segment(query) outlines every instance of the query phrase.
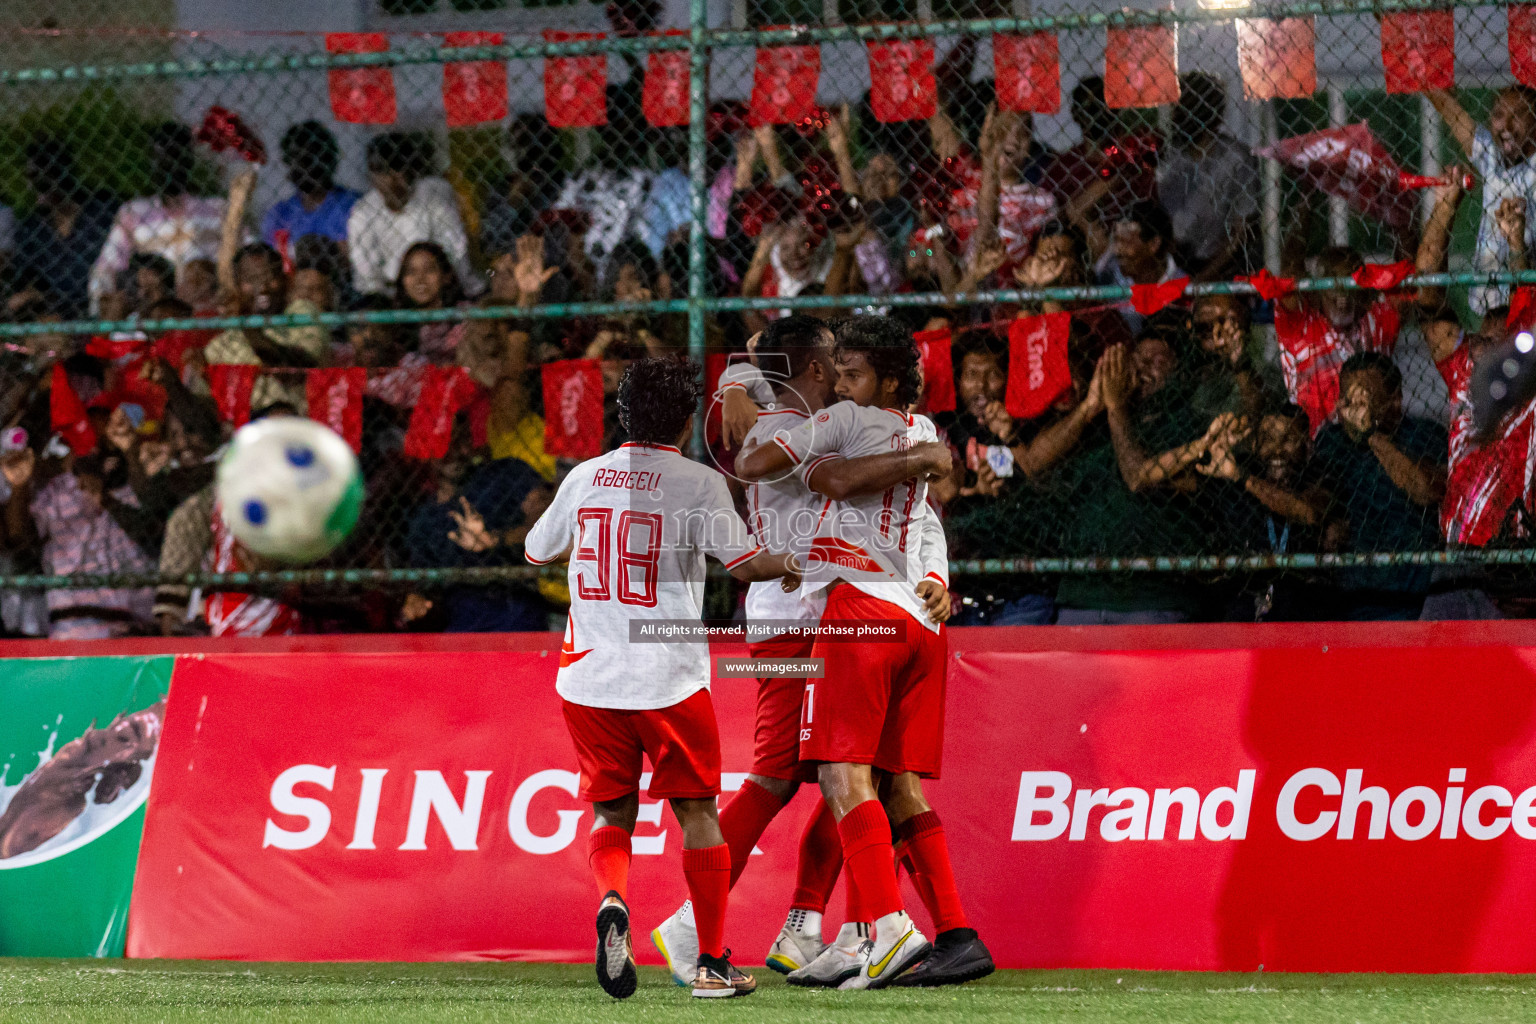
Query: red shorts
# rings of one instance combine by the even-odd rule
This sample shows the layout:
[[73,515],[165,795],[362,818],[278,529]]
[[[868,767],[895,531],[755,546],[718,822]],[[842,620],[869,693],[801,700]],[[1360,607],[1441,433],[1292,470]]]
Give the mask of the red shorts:
[[[813,782],[816,777],[815,765],[802,765],[799,754],[799,736],[806,679],[766,676],[759,678],[752,773],[763,777],[790,781]],[[808,658],[812,655],[813,638],[793,635],[782,635],[748,645],[752,658]]]
[[938,777],[941,762],[947,659],[947,635],[926,629],[900,608],[843,583],[830,589],[824,619],[857,620],[901,620],[905,626],[904,643],[857,643],[816,641],[812,656],[824,659],[825,679],[808,681],[799,753],[803,761],[866,764],[890,773],[914,772],[923,777]]
[[721,756],[718,730],[709,690],[700,690],[678,704],[653,710],[626,710],[591,707],[563,701],[564,717],[577,753],[580,770],[580,799],[589,802],[609,802],[637,792],[643,769],[642,756],[649,758],[654,773],[647,793],[654,799],[704,799],[720,795]]

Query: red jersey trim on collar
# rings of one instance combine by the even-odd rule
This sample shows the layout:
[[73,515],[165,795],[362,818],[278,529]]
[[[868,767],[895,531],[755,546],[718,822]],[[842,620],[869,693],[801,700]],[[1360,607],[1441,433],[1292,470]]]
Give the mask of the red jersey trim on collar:
[[653,444],[637,442],[625,442],[619,447],[624,448],[641,448],[658,450],[681,454],[680,450],[677,446],[658,444]]

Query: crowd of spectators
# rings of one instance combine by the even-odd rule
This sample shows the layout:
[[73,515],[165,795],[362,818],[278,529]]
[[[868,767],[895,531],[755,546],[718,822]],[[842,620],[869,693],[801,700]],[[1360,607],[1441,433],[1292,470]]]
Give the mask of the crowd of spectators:
[[[949,332],[957,405],[932,414],[957,454],[955,476],[934,486],[955,558],[1112,558],[1418,551],[1526,542],[1532,415],[1512,416],[1495,444],[1472,439],[1468,389],[1474,361],[1505,338],[1509,291],[1477,289],[1464,330],[1444,293],[1346,290],[1278,296],[1210,295],[1144,315],[1128,301],[891,305],[916,331]],[[418,324],[121,333],[104,339],[30,333],[0,350],[0,571],[56,574],[259,569],[218,524],[211,486],[214,457],[231,432],[209,385],[216,366],[258,366],[250,416],[305,415],[304,370],[363,367],[362,462],[369,494],[361,528],[331,562],[356,567],[521,565],[521,542],[570,462],[546,453],[540,366],[576,356],[601,360],[608,390],[628,359],[687,350],[685,317],[636,313],[619,317],[475,319]],[[169,122],[151,132],[154,195],[114,198],[81,188],[67,144],[39,137],[24,152],[30,197],[7,222],[4,312],[14,322],[366,310],[431,310],[595,300],[641,301],[685,295],[690,215],[685,129],[650,128],[627,87],[611,86],[607,124],[576,149],[536,115],[504,124],[500,170],[491,175],[450,174],[429,132],[380,132],[367,145],[364,191],[337,180],[342,153],[328,126],[311,120],[289,126],[277,147],[292,193],[263,211],[251,208],[257,171],[232,169],[223,195],[194,195],[199,156],[190,128]],[[1229,100],[1221,78],[1189,73],[1163,133],[1106,106],[1100,79],[1079,80],[1070,97],[1080,142],[1056,152],[1036,140],[1030,115],[997,111],[972,73],[975,45],[962,42],[937,70],[941,107],[931,120],[879,125],[861,103],[792,126],[750,128],[739,104],[717,103],[708,116],[707,280],[714,293],[769,298],[894,294],[1232,279],[1259,270],[1259,166],[1222,125]],[[1519,613],[1519,593],[1486,574],[1384,564],[1337,571],[1101,572],[956,577],[962,623],[1071,623],[1332,618],[1486,617]],[[178,586],[0,592],[5,633],[70,638],[211,631],[216,635],[396,629],[544,629],[564,608],[562,580],[434,588],[208,594]],[[1480,126],[1446,93],[1432,97],[1483,186],[1476,267],[1522,269],[1533,237],[1524,210],[1536,191],[1536,104],[1527,90],[1508,89]],[[1308,246],[1306,197],[1288,209],[1284,274],[1346,276],[1369,260],[1413,259],[1421,271],[1444,268],[1460,181],[1439,188],[1433,213],[1390,254]],[[1046,413],[1023,420],[1006,411],[1010,322],[1046,312],[1070,312],[1069,385]],[[406,428],[432,369],[460,366],[474,386],[440,460],[407,457]],[[1407,416],[1399,358],[1409,339],[1426,344],[1450,389],[1443,417]],[[708,351],[736,354],[778,309],[711,317]],[[728,471],[740,395],[707,434],[714,458]],[[59,388],[78,400],[82,425],[59,422]],[[609,401],[603,445],[623,441]]]

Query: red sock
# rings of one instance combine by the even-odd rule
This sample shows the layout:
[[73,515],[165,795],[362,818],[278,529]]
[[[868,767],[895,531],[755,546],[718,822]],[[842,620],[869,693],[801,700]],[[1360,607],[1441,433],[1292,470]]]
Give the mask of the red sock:
[[683,867],[693,905],[700,953],[716,957],[723,955],[723,937],[732,863],[731,851],[726,844],[711,847],[683,850]]
[[[927,877],[918,870],[912,858],[907,840],[898,837],[893,844],[899,881],[901,871],[905,870],[910,878],[924,905],[929,911],[931,918],[934,914],[934,897],[932,888]],[[904,828],[897,828],[895,832],[905,834]]]
[[852,872],[846,872],[845,877],[845,922],[862,923],[868,923],[870,920],[856,880]]
[[589,837],[589,862],[600,893],[616,892],[627,901],[627,886],[631,857],[631,834],[623,829],[612,825],[594,830]]
[[823,914],[842,867],[841,841],[834,815],[823,799],[818,798],[815,808],[802,833],[797,864],[796,886],[791,905],[791,909],[804,909]]
[[877,800],[868,800],[851,809],[839,823],[845,863],[850,878],[855,880],[864,911],[872,921],[903,909],[896,877],[892,855],[890,826],[883,807]]
[[951,862],[943,827],[936,812],[929,810],[913,816],[899,827],[907,846],[907,851],[916,870],[915,880],[932,917],[936,933],[969,926],[953,875]]
[[731,858],[730,886],[733,888],[746,866],[753,849],[768,825],[784,806],[782,800],[761,786],[748,779],[719,813],[719,825]]

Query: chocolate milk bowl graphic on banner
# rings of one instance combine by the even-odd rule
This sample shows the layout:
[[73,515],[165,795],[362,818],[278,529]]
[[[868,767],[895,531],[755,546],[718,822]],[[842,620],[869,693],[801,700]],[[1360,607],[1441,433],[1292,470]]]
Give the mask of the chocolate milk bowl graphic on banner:
[[79,658],[7,659],[0,663],[0,956],[121,956],[144,818],[164,719],[173,658],[165,657],[91,657]]
[[0,785],[0,870],[23,867],[56,857],[91,842],[94,837],[116,826],[146,802],[164,711],[164,700],[149,708],[121,716],[104,727],[91,727],[81,736],[64,744],[56,753],[46,748],[39,753],[40,765],[15,786]]

